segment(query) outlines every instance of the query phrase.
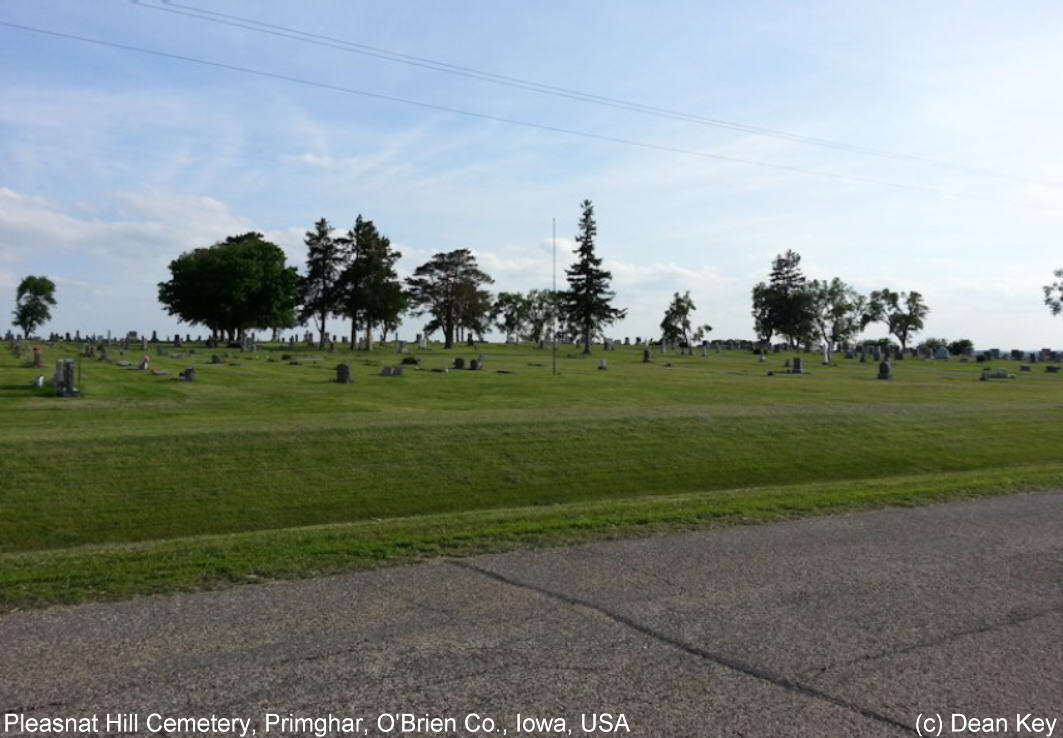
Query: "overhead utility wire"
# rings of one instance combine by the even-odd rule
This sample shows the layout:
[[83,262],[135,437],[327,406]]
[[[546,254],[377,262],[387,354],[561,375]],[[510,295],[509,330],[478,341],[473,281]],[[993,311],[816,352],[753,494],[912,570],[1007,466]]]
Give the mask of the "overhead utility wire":
[[0,21],[1,26],[32,32],[65,40],[70,40],[207,66],[322,89],[408,105],[470,117],[556,133],[659,151],[761,167],[770,169],[864,184],[870,184],[964,199],[1015,205],[1040,209],[1058,210],[1021,202],[967,195],[931,187],[815,170],[680,148],[492,115],[342,86],[273,72],[114,42],[4,21]]
[[597,95],[412,55],[234,15],[219,12],[170,0],[161,0],[161,5],[141,0],[131,0],[132,4],[145,8],[230,26],[348,52],[515,88],[643,114],[785,140],[847,152],[965,171],[995,178],[1056,187],[1061,187],[1061,183],[1034,179],[965,164],[816,137],[696,115],[626,100]]

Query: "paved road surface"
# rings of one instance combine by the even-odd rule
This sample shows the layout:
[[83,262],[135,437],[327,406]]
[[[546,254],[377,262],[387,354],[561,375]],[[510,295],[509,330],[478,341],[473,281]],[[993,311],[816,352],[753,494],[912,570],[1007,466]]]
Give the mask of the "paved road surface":
[[[1056,720],[1052,735],[1063,736],[1063,492],[1008,497],[448,561],[296,582],[277,582],[222,591],[11,614],[0,619],[0,704],[9,736],[32,726],[21,718],[97,716],[96,732],[106,733],[106,715],[137,713],[137,735],[181,734],[187,723],[161,723],[162,718],[216,718],[196,735],[231,735],[221,717],[249,720],[257,735],[392,735],[469,735],[489,717],[500,735],[545,735],[526,719],[564,717],[572,735],[585,736],[581,721],[606,712],[592,735],[607,735],[621,720],[634,736],[884,736],[913,734],[919,713],[946,720],[942,735],[975,735],[967,718],[994,718],[995,735],[1048,735],[1033,718]],[[401,719],[386,733],[393,713],[454,719],[456,728],[423,722],[403,733]],[[362,723],[266,723],[271,712],[279,718],[362,718]]]

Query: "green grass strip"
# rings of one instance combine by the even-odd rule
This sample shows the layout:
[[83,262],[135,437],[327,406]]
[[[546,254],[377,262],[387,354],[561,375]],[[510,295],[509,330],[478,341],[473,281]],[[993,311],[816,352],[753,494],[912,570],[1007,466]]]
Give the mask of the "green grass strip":
[[1063,464],[1039,464],[971,471],[907,475],[875,480],[852,480],[734,489],[448,513],[322,525],[14,553],[0,554],[0,611],[129,598],[136,595],[207,589],[233,584],[314,576],[439,557],[503,551],[519,547],[554,545],[729,524],[764,522],[808,515],[893,506],[915,505],[973,496],[1059,488],[1063,483]]

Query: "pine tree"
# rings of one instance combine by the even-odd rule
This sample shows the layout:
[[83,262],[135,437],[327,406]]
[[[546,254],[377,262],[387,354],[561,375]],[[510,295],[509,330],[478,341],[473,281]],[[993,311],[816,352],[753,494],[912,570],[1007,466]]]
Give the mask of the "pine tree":
[[303,305],[300,315],[301,320],[312,318],[317,322],[321,337],[321,346],[326,342],[326,321],[328,314],[339,312],[341,293],[337,286],[338,278],[344,262],[344,255],[340,246],[331,235],[331,227],[327,220],[323,218],[316,223],[313,230],[306,233],[304,241],[308,248],[306,276],[302,279],[302,299]]
[[389,239],[380,234],[373,222],[358,215],[353,228],[339,242],[346,254],[347,265],[340,277],[340,311],[352,320],[351,347],[355,346],[357,325],[364,325],[366,348],[372,349],[372,330],[377,325],[393,326],[398,324],[399,316],[406,310],[408,303],[394,266],[402,254],[391,248]]
[[582,214],[579,223],[579,232],[575,239],[578,245],[575,252],[579,260],[566,271],[569,287],[563,298],[563,308],[568,323],[579,331],[584,347],[584,354],[589,354],[592,341],[602,329],[623,318],[627,310],[612,308],[611,303],[616,294],[610,290],[611,273],[601,268],[601,259],[595,255],[595,239],[597,231],[592,202],[585,199],[581,204]]

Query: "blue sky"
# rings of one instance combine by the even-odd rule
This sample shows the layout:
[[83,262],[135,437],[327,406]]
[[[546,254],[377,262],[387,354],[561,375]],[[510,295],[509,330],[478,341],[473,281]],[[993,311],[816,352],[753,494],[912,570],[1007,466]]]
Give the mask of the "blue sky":
[[[1063,346],[1063,323],[1044,308],[1040,288],[1063,263],[1063,97],[1063,7],[1057,3],[625,2],[198,2],[198,7],[423,58],[684,113],[933,160],[872,156],[743,131],[664,118],[503,86],[175,14],[163,0],[70,2],[10,0],[0,5],[0,20],[434,105],[718,157],[669,152],[500,122],[0,26],[0,295],[10,295],[23,275],[45,274],[57,281],[59,304],[45,330],[172,332],[179,327],[154,300],[170,259],[248,229],[265,232],[302,267],[304,232],[321,216],[345,230],[359,213],[374,221],[402,252],[404,275],[438,251],[470,247],[502,291],[550,286],[550,218],[557,218],[560,269],[567,264],[582,198],[596,203],[599,249],[628,318],[611,331],[617,337],[654,335],[672,292],[689,290],[713,337],[751,337],[750,288],[766,277],[773,255],[794,248],[809,278],[840,277],[865,292],[884,287],[922,292],[931,310],[923,336],[970,337],[981,347]],[[412,338],[423,321],[409,317],[399,333]]]

